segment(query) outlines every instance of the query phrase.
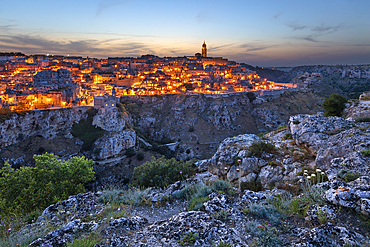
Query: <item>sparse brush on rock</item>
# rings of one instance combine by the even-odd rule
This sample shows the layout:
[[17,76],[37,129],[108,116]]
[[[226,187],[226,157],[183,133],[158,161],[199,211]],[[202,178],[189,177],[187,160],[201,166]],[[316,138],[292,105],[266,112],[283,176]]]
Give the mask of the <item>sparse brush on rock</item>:
[[252,155],[260,158],[261,157],[263,153],[271,153],[275,152],[276,148],[275,147],[272,143],[263,141],[259,141],[252,143],[250,147],[249,146],[249,151],[250,151]]

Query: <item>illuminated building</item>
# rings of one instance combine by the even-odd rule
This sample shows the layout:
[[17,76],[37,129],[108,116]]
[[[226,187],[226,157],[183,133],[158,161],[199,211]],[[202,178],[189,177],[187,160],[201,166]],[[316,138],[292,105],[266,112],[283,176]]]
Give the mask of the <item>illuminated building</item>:
[[202,46],[202,57],[207,57],[207,47],[205,41],[204,42]]

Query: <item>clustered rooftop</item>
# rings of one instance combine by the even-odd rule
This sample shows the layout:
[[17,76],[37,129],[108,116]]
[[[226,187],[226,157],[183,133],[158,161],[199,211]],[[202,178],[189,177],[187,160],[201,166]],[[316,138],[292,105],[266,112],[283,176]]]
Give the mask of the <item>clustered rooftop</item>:
[[278,89],[292,86],[292,85],[275,83],[261,78],[256,72],[249,70],[247,65],[236,63],[220,57],[207,57],[206,43],[202,44],[202,54],[198,53],[193,56],[177,57],[159,57],[152,55],[144,55],[140,57],[111,57],[107,59],[85,58],[81,57],[46,55],[32,55],[28,56],[18,53],[0,53],[0,90],[1,106],[8,106],[12,109],[20,108],[33,109],[42,109],[52,107],[60,107],[86,105],[94,105],[94,98],[103,96],[107,98],[128,95],[192,94],[219,94]]

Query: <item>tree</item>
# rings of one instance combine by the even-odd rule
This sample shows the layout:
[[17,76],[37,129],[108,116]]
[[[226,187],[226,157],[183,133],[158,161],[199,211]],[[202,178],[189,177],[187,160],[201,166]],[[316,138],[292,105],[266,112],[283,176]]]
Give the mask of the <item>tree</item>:
[[76,156],[66,161],[59,160],[58,157],[52,154],[45,153],[41,155],[33,155],[36,162],[35,167],[29,167],[25,166],[18,169],[13,169],[7,161],[4,166],[0,171],[0,211],[5,213],[23,209],[26,212],[30,212],[36,209],[40,209],[58,201],[67,199],[71,195],[85,192],[84,184],[95,179],[93,168],[93,161],[85,158]]
[[347,101],[348,100],[344,97],[337,94],[333,94],[328,98],[326,99],[323,105],[324,109],[324,112],[325,116],[341,116],[343,111],[345,108],[345,104]]
[[256,98],[255,94],[252,92],[247,92],[247,94],[246,94],[250,101],[251,102],[253,102]]

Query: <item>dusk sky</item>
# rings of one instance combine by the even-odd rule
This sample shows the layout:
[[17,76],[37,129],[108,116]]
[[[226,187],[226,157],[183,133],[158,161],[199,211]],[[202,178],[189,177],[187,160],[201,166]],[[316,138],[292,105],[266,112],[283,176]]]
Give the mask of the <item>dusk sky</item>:
[[261,66],[292,66],[308,64],[370,64],[370,0],[231,0],[227,1],[211,0],[187,0],[183,1],[171,0],[66,0],[62,1],[46,0],[14,0],[10,1],[0,0],[0,52],[9,51],[18,51],[28,54],[49,54],[86,56],[104,58],[111,56],[139,56],[145,54],[152,54],[160,56],[176,56],[193,55],[200,51],[203,41],[207,42],[209,56],[221,56],[230,60]]

